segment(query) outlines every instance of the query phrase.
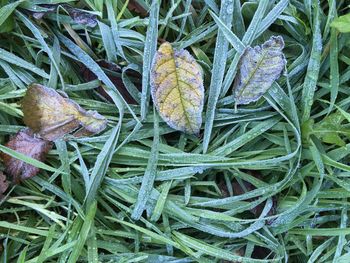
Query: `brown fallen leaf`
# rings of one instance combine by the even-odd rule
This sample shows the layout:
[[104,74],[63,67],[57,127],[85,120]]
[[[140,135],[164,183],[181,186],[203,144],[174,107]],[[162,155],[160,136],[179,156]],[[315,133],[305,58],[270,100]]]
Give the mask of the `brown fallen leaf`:
[[8,188],[9,184],[6,177],[4,173],[0,171],[0,200],[2,199],[3,195],[6,191]]
[[81,135],[92,135],[103,131],[107,125],[107,119],[95,111],[87,111],[82,108],[75,102],[67,97],[62,96],[58,92],[51,88],[46,87],[39,84],[32,84],[28,89],[22,101],[23,119],[25,124],[42,138],[46,140],[53,141],[58,139],[69,133],[76,132]]
[[[24,130],[20,131],[14,136],[13,136],[5,146],[9,148],[32,158],[40,161],[44,161],[48,152],[52,148],[52,144],[48,141],[40,139],[35,137],[33,133],[29,128]],[[40,169],[13,157],[1,152],[0,156],[3,160],[5,168],[5,173],[11,177],[14,183],[18,183],[23,180],[30,178],[34,176],[38,173]]]

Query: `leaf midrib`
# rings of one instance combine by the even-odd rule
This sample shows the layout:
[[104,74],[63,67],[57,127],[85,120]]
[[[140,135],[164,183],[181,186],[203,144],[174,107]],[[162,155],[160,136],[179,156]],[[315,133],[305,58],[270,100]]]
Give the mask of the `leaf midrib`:
[[176,65],[175,59],[176,59],[174,50],[171,51],[173,51],[172,54],[173,59],[172,59],[175,70],[176,82],[176,87],[178,90],[180,97],[181,106],[182,106],[185,117],[191,131],[192,133],[193,131],[193,130],[190,119],[189,118],[183,101],[182,94],[179,83],[178,73],[178,69]]
[[247,83],[244,85],[238,95],[239,96],[241,96],[244,91],[247,87],[251,81],[251,80],[257,71],[259,67],[265,59],[266,53],[267,55],[267,50],[264,50],[261,58],[256,65],[254,69],[250,75],[249,75]]

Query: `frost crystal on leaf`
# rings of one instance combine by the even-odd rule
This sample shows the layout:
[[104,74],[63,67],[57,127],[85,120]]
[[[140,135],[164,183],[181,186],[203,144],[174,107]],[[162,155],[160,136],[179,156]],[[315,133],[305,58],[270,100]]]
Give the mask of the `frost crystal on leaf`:
[[101,115],[95,111],[87,111],[80,107],[77,103],[70,99],[61,95],[53,89],[37,84],[33,84],[28,89],[22,101],[22,108],[24,116],[24,123],[36,133],[46,140],[53,141],[60,138],[69,133],[76,131],[76,135],[82,136],[95,134],[105,130],[108,121]]
[[284,42],[282,36],[273,36],[261,46],[252,47],[248,47],[241,58],[239,72],[234,84],[234,96],[236,104],[248,104],[257,100],[270,88],[274,81],[278,79],[284,69],[286,62],[285,57],[282,51],[284,47]]
[[198,134],[201,126],[204,95],[202,72],[200,67],[192,56],[185,50],[174,50],[169,42],[164,42],[159,48],[154,58],[151,73],[151,92],[154,103],[160,115],[169,126],[177,130],[183,131],[190,134]]

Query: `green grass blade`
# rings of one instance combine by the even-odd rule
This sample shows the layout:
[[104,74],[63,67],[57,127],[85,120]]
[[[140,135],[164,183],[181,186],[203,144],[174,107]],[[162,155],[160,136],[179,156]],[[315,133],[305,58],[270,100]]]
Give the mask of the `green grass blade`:
[[[204,132],[203,143],[203,152],[206,153],[208,149],[210,140],[211,138],[214,121],[216,110],[216,105],[219,97],[224,76],[225,69],[227,57],[228,46],[228,42],[223,32],[219,29],[216,41],[212,74],[209,90],[209,94],[207,108],[206,112]],[[233,1],[223,0],[221,4],[220,15],[220,19],[222,19],[224,24],[226,24],[228,29],[230,29],[232,24],[232,14],[229,10],[233,10]]]
[[49,79],[49,75],[43,70],[15,55],[1,48],[0,49],[0,59],[7,62],[23,68],[33,72],[34,73],[46,79]]
[[210,10],[210,15],[211,15],[218,26],[218,27],[223,33],[232,46],[234,47],[237,52],[243,52],[245,48],[245,46],[240,40],[231,30],[231,29],[226,26],[224,22],[211,11]]
[[67,263],[73,263],[77,262],[80,256],[82,250],[84,246],[90,232],[91,227],[93,226],[95,214],[96,214],[97,206],[96,201],[95,201],[91,203],[90,207],[88,207],[86,217],[82,226],[79,232],[79,235],[76,243],[72,249],[72,253],[68,259]]
[[[116,87],[113,83],[107,76],[97,63],[84,51],[79,47],[72,42],[71,40],[60,34],[59,33],[58,37],[61,41],[73,54],[77,56],[81,62],[95,74],[102,82],[106,84],[107,87],[107,93],[115,100],[113,100],[116,105],[119,106],[119,110],[122,111],[122,108],[120,108],[120,104],[127,108],[134,118],[138,121],[138,119],[134,112],[129,105],[124,99]],[[114,93],[116,95],[110,94],[110,93]],[[111,89],[111,91],[108,90]]]
[[306,75],[303,86],[302,99],[302,117],[301,119],[302,123],[308,120],[310,116],[311,110],[314,100],[314,95],[318,78],[319,71],[320,67],[322,47],[322,39],[320,27],[320,13],[319,8],[320,10],[319,4],[315,4],[315,11],[313,31],[314,31],[313,37],[312,48],[309,62]]
[[97,193],[105,175],[111,160],[118,141],[120,129],[120,123],[114,127],[109,138],[106,142],[101,151],[97,157],[94,167],[91,173],[89,184],[87,188],[85,200],[86,207],[90,207],[93,202],[96,198]]
[[143,212],[146,208],[149,197],[150,197],[157,170],[157,166],[159,150],[158,151],[159,143],[159,126],[157,113],[154,108],[154,134],[152,148],[150,156],[148,162],[147,167],[144,174],[140,190],[137,199],[134,209],[131,216],[135,220],[139,220]]
[[339,76],[338,55],[339,52],[338,47],[338,38],[337,34],[336,29],[332,28],[331,30],[330,43],[330,88],[331,92],[330,97],[330,104],[328,109],[328,113],[330,113],[331,112],[333,108],[338,95],[339,87]]
[[14,12],[17,6],[23,2],[23,0],[19,0],[21,1],[15,1],[17,2],[10,3],[1,7],[0,10],[0,26],[4,23],[9,16]]
[[58,74],[61,81],[61,84],[63,88],[65,87],[65,83],[59,67],[59,65],[56,60],[56,57],[46,43],[41,33],[33,23],[26,17],[21,13],[17,11],[16,10],[16,14],[20,19],[28,28],[38,40],[42,46],[43,50],[47,53],[50,59],[56,70],[57,74]]
[[151,66],[157,47],[158,28],[158,24],[159,12],[160,4],[158,0],[152,0],[152,2],[149,19],[149,23],[146,35],[146,40],[144,48],[143,63],[142,83],[141,106],[141,120],[144,120],[148,111],[150,96],[150,74]]
[[[269,1],[260,1],[257,9],[255,13],[254,14],[252,21],[251,21],[247,30],[242,39],[243,44],[247,46],[252,44],[253,40],[254,42],[256,32],[267,9]],[[237,52],[228,69],[225,76],[222,86],[223,86],[221,91],[220,98],[224,97],[227,93],[232,84],[237,72],[237,67],[240,60],[240,58],[243,53],[244,52]]]

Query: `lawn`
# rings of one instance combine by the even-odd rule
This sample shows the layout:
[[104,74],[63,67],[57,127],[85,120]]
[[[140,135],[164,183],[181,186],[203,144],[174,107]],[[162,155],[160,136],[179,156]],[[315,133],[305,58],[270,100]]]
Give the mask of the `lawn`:
[[350,190],[350,16],[349,1],[337,0],[42,0],[0,0],[0,262],[92,262],[224,262],[321,262],[350,263],[350,230],[348,218]]

